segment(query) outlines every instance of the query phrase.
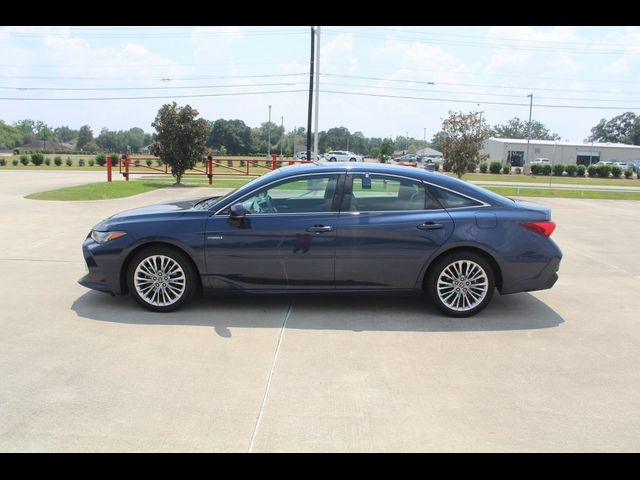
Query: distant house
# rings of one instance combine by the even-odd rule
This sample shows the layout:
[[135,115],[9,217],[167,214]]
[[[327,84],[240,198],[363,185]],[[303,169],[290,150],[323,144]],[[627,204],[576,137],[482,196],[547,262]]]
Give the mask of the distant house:
[[139,148],[139,152],[140,154],[149,155],[150,153],[150,145]]
[[432,148],[428,147],[424,148],[416,151],[416,155],[419,156],[442,157],[443,153]]
[[22,150],[68,150],[70,151],[74,149],[69,144],[57,143],[49,141],[34,140],[34,141],[26,143],[19,147]]

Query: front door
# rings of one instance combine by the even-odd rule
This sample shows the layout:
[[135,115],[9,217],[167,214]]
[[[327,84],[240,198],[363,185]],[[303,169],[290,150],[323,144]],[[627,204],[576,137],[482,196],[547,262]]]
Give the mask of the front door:
[[343,289],[372,290],[393,288],[398,289],[413,289],[423,267],[429,258],[447,239],[453,231],[453,221],[447,212],[429,195],[425,185],[418,181],[390,175],[353,174],[346,177],[344,199],[338,225],[338,234],[336,246],[336,288]]
[[267,186],[246,195],[239,200],[250,213],[240,221],[231,221],[226,210],[208,219],[205,236],[206,260],[210,286],[214,288],[237,288],[250,291],[277,290],[334,289],[334,265],[336,230],[338,213],[334,201],[339,174],[298,175]]

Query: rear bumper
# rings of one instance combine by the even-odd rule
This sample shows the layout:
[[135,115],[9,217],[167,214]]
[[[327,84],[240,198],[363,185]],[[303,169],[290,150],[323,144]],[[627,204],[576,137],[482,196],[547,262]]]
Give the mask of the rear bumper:
[[503,295],[508,294],[522,292],[548,289],[552,288],[559,278],[558,273],[561,258],[554,257],[547,265],[536,277],[505,285],[500,293]]

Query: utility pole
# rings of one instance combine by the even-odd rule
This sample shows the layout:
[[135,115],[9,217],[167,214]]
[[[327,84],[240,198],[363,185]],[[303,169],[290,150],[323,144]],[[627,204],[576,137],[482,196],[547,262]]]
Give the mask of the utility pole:
[[531,127],[532,111],[532,107],[533,93],[532,93],[526,96],[530,97],[530,106],[529,119],[527,133],[527,148],[525,161],[525,165],[529,164],[530,163],[529,154],[529,149],[531,133]]
[[423,141],[426,143],[426,127],[424,127]]
[[311,161],[311,134],[312,120],[313,98],[314,67],[315,48],[314,44],[315,38],[315,30],[311,26],[310,72],[308,108],[307,131],[307,161]]
[[292,139],[292,157],[295,159],[296,154],[295,149],[296,135],[296,131],[297,127],[295,126],[294,126]]
[[319,155],[318,144],[319,139],[318,134],[319,112],[319,85],[320,63],[320,26],[318,26],[316,36],[317,34],[317,50],[316,54],[315,77],[315,120],[314,143],[314,149],[315,155]]
[[408,130],[406,133],[406,153],[408,153],[409,147],[409,143]]
[[282,134],[280,144],[281,144],[280,154],[280,158],[282,161],[283,155],[283,148],[285,136],[284,136],[283,117],[282,115],[281,117],[281,126]]
[[268,150],[267,154],[267,158],[270,158],[270,150],[271,142],[270,144],[271,136],[270,138],[271,120],[271,110],[272,106],[270,104],[269,107],[268,128],[268,144],[267,146]]

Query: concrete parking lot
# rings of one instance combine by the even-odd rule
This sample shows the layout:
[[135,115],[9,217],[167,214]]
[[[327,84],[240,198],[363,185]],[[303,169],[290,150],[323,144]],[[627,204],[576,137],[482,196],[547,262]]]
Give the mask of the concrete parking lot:
[[23,195],[64,185],[103,180],[102,174],[0,171],[0,282],[3,302],[0,311],[0,451],[356,451],[508,451],[640,451],[640,203],[631,201],[535,199],[551,207],[558,227],[553,236],[564,252],[558,283],[551,290],[497,297],[480,315],[469,319],[448,319],[420,299],[365,297],[255,297],[199,299],[183,311],[160,315],[141,310],[129,297],[115,298],[85,289],[75,282],[84,274],[80,245],[93,224],[117,211],[174,197],[199,196],[202,189],[164,189],[125,199],[88,202],[49,202],[23,199]]

